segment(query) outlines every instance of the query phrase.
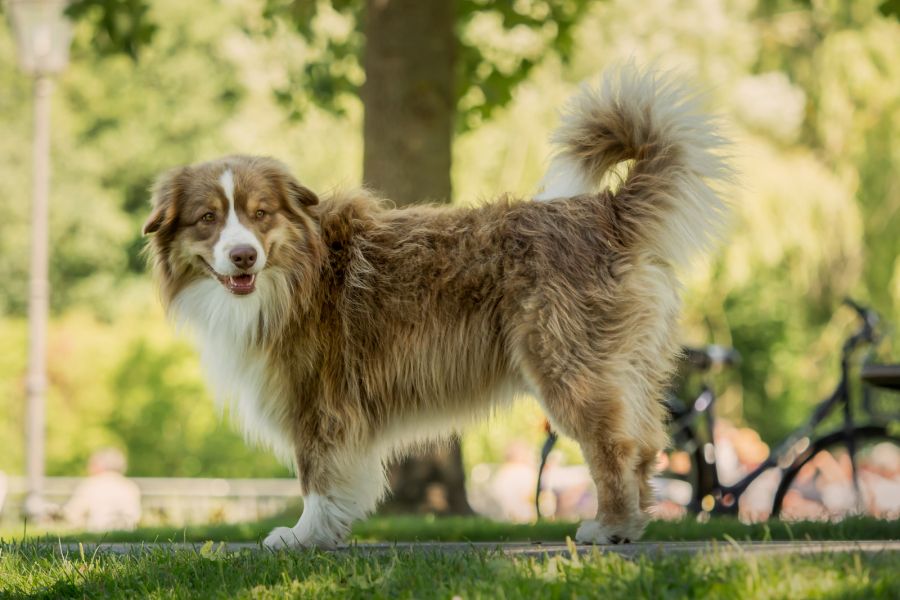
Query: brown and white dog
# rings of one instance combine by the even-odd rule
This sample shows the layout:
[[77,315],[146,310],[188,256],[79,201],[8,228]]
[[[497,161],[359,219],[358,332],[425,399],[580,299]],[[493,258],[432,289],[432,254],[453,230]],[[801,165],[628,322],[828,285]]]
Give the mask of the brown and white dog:
[[[279,527],[264,540],[267,547],[333,547],[345,541],[352,522],[372,512],[385,490],[384,462],[412,445],[446,434],[523,392],[536,395],[556,428],[579,442],[598,489],[599,514],[579,527],[576,539],[601,544],[640,537],[652,499],[648,482],[659,451],[667,443],[660,397],[675,356],[680,287],[674,270],[710,244],[727,210],[716,190],[730,173],[721,153],[724,143],[694,97],[670,77],[626,68],[606,76],[599,88],[586,87],[572,100],[553,139],[559,149],[536,201],[506,199],[478,207],[418,207],[395,209],[364,191],[334,193],[321,199],[291,176],[280,162],[266,158],[234,156],[166,172],[155,185],[152,212],[144,228],[167,312],[196,332],[210,383],[219,401],[230,402],[249,438],[267,445],[297,471],[304,495],[304,511],[294,528]],[[616,189],[601,188],[601,180],[621,161],[632,161],[626,177]]]

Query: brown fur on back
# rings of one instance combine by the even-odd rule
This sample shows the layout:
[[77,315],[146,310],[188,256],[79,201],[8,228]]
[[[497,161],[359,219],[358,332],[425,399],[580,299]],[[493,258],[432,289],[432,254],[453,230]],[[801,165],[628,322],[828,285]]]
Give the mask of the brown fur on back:
[[[533,361],[559,382],[596,377],[597,359],[631,345],[627,337],[640,330],[641,304],[655,300],[628,293],[632,275],[643,259],[614,241],[615,217],[606,194],[542,203],[503,200],[477,208],[437,208],[390,209],[363,191],[327,199],[310,212],[319,225],[321,264],[308,301],[295,303],[280,328],[271,328],[260,342],[296,391],[292,400],[317,416],[315,427],[328,422],[328,438],[364,444],[391,423],[422,410],[456,412],[477,406],[505,383],[541,387],[540,374],[521,370]],[[298,437],[308,438],[310,432],[297,432]],[[286,271],[303,270],[301,264]]]

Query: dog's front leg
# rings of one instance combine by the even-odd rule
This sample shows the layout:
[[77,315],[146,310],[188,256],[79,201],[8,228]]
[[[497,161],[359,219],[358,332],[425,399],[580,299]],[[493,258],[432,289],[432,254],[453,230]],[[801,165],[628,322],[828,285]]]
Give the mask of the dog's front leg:
[[365,517],[374,510],[385,490],[385,476],[380,454],[369,448],[333,449],[323,452],[319,448],[314,453],[309,447],[298,451],[298,472],[304,495],[304,507],[300,519],[294,527],[277,527],[264,540],[265,547],[272,549],[295,548],[314,548],[333,549],[345,542],[353,522]]

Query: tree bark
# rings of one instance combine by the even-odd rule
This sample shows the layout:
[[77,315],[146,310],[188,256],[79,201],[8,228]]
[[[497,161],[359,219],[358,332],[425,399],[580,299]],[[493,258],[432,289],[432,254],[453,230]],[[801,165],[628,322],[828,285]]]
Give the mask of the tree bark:
[[450,170],[455,98],[455,0],[367,0],[364,61],[366,80],[362,90],[364,109],[364,180],[367,185],[386,195],[400,206],[422,201],[449,201],[451,194]]
[[452,443],[445,444],[425,454],[418,454],[407,457],[391,469],[389,478],[391,494],[381,509],[385,513],[429,513],[447,515],[461,515],[473,513],[466,499],[465,480],[460,444],[455,438]]
[[[366,45],[363,60],[366,78],[362,91],[364,110],[364,183],[401,206],[423,201],[449,202],[451,198],[451,150],[455,111],[455,75],[456,41],[454,29],[456,2],[449,0],[367,0],[365,18]],[[390,475],[392,494],[385,506],[387,512],[429,512],[443,514],[471,514],[465,494],[463,470],[459,442],[455,441],[426,455],[412,456],[394,467]]]

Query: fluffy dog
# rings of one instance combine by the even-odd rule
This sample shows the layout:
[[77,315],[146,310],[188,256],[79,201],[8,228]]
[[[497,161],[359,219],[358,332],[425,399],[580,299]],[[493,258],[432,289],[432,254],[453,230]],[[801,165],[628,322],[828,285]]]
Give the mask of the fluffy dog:
[[[598,489],[598,515],[578,528],[576,540],[601,544],[639,538],[652,500],[649,481],[658,453],[666,444],[661,397],[676,355],[680,292],[675,270],[711,242],[727,211],[717,185],[730,176],[714,121],[701,112],[696,98],[672,78],[627,67],[605,77],[598,88],[584,87],[568,106],[553,140],[558,146],[541,194],[532,200],[501,199],[476,208],[424,206],[396,209],[365,191],[333,193],[321,200],[274,159],[234,156],[167,172],[155,184],[152,213],[143,227],[167,312],[196,332],[208,377],[218,399],[230,403],[248,437],[270,446],[281,459],[295,467],[304,495],[304,511],[295,527],[277,527],[263,542],[269,547],[334,547],[344,541],[352,523],[374,510],[385,489],[384,461],[411,445],[446,434],[525,391],[537,397],[556,428],[578,441]],[[626,160],[631,164],[617,187],[604,187],[615,166]]]

